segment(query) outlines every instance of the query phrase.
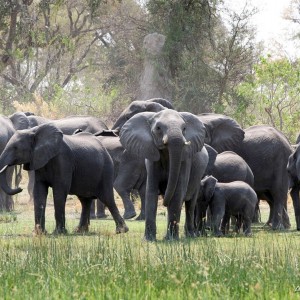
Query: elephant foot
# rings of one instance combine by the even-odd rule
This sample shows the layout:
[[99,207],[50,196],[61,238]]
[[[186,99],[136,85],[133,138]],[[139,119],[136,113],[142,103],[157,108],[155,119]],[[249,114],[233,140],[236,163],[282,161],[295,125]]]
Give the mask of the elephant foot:
[[155,236],[151,235],[145,235],[143,239],[144,241],[151,242],[156,242],[157,240]]
[[252,237],[253,235],[253,233],[251,232],[245,233],[245,236],[248,237]]
[[224,237],[224,234],[221,232],[217,232],[213,234],[215,235],[213,236],[218,237]]
[[136,220],[140,221],[141,219],[141,221],[144,220],[145,220],[145,215],[144,214],[140,214],[135,220]]
[[125,233],[129,231],[129,228],[125,225],[121,226],[117,226],[116,229],[116,234]]
[[136,212],[133,210],[134,211],[130,210],[132,211],[125,211],[124,215],[123,216],[124,219],[130,219],[136,216]]
[[166,234],[166,236],[164,238],[165,241],[178,241],[179,239],[179,235],[177,234]]
[[47,234],[47,231],[43,229],[42,228],[40,224],[39,224],[35,225],[35,226],[32,232],[34,236],[39,236]]
[[104,213],[97,214],[97,217],[94,218],[101,219],[105,219],[109,216],[108,215]]
[[89,225],[85,225],[83,226],[79,226],[76,228],[75,228],[74,232],[77,233],[88,233],[89,231]]
[[90,221],[92,219],[96,219],[96,215],[95,214],[91,214],[93,215],[90,215]]
[[57,235],[61,235],[66,234],[69,232],[64,228],[55,228],[55,229],[52,234]]

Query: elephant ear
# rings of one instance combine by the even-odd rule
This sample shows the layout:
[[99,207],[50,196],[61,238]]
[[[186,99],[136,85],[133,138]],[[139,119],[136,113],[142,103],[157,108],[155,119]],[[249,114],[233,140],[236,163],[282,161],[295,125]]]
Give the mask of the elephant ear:
[[216,178],[212,176],[206,176],[202,181],[203,192],[205,201],[208,202],[212,199],[213,196],[215,191],[216,183],[218,182]]
[[139,113],[134,116],[125,123],[121,129],[120,134],[120,140],[122,144],[127,151],[136,155],[140,157],[146,158],[152,161],[158,161],[160,157],[159,151],[155,145],[151,132],[150,122],[151,118],[157,113],[151,112],[142,112],[144,113]]
[[35,132],[33,145],[33,149],[30,163],[29,168],[31,170],[36,170],[41,168],[47,164],[49,160],[56,156],[59,152],[61,144],[63,140],[63,133],[53,124],[49,123],[45,124],[35,127]]
[[240,145],[244,138],[245,132],[237,122],[233,119],[224,115],[216,114],[202,114],[198,115],[199,119],[203,122],[206,128],[207,134],[207,138],[206,143],[213,147],[216,151],[221,152],[229,150],[234,150]]
[[171,102],[163,98],[154,98],[146,100],[146,102],[152,102],[157,103],[169,109],[174,109],[174,108]]
[[198,117],[192,114],[193,113],[184,112],[180,112],[181,117],[182,117],[186,124],[185,137],[187,141],[191,143],[192,153],[200,152],[204,145],[204,142],[206,134],[206,130],[203,124],[198,118]]
[[16,130],[20,130],[27,129],[31,126],[29,126],[29,121],[25,113],[21,112],[17,112],[9,116],[9,118],[13,124],[13,125]]

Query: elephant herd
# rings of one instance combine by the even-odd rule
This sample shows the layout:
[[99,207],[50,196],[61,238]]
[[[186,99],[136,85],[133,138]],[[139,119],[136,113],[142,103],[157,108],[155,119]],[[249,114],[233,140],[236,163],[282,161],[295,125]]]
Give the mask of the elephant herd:
[[[156,241],[156,219],[159,195],[163,196],[163,204],[168,209],[166,239],[178,239],[181,213],[184,202],[185,212],[185,236],[193,237],[205,234],[207,225],[205,221],[210,210],[211,218],[209,224],[215,236],[225,235],[231,215],[236,219],[235,229],[237,233],[242,227],[245,235],[251,235],[251,223],[259,205],[259,200],[266,200],[270,207],[268,223],[274,230],[291,227],[287,209],[287,196],[290,187],[294,206],[297,230],[300,230],[300,205],[299,201],[300,179],[300,146],[293,150],[288,140],[281,132],[270,126],[265,125],[253,126],[244,130],[233,118],[217,114],[195,114],[176,111],[168,100],[157,98],[140,101],[133,101],[121,114],[111,129],[96,117],[74,116],[58,120],[50,120],[28,113],[16,113],[9,117],[0,117],[0,123],[2,130],[0,138],[0,175],[1,197],[9,197],[21,191],[21,188],[11,188],[12,166],[21,165],[30,173],[28,190],[34,201],[35,233],[45,232],[45,216],[46,202],[49,186],[53,189],[56,226],[55,233],[65,233],[65,202],[68,194],[76,195],[81,202],[82,210],[79,224],[76,230],[80,232],[88,232],[92,202],[97,198],[108,208],[116,224],[116,233],[129,231],[124,220],[136,217],[136,212],[130,196],[136,190],[141,198],[141,210],[137,220],[145,220],[145,240]],[[113,187],[122,199],[125,211],[122,218],[115,203]]]

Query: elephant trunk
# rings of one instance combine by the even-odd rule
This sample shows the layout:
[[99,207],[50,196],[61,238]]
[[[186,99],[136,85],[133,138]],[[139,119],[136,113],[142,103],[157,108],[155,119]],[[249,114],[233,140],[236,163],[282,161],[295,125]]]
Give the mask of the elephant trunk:
[[3,166],[5,167],[1,167],[0,174],[0,186],[6,194],[10,195],[14,195],[21,192],[22,190],[22,189],[18,187],[18,188],[13,189],[8,185],[7,180],[6,172],[7,172],[8,165]]
[[183,137],[181,138],[173,138],[170,136],[168,136],[168,140],[169,160],[169,171],[167,188],[166,189],[163,202],[164,206],[168,206],[170,202],[170,201],[174,194],[176,189],[180,172],[181,166],[183,148],[185,144],[185,141]]

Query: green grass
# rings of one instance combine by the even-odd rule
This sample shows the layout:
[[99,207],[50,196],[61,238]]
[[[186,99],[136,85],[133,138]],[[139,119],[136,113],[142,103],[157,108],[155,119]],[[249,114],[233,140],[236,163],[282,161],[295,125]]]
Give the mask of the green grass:
[[[31,232],[33,228],[33,208],[29,205],[16,205],[16,211],[9,217],[5,217],[0,223],[0,299],[172,299],[300,299],[300,293],[295,292],[295,288],[300,285],[300,233],[293,230],[282,232],[274,232],[262,229],[262,225],[254,226],[254,236],[250,238],[242,236],[231,236],[224,238],[203,237],[195,239],[186,239],[182,236],[179,242],[163,242],[166,224],[166,217],[163,213],[158,216],[158,242],[150,243],[143,241],[144,222],[126,221],[130,230],[127,234],[118,235],[114,234],[115,226],[112,219],[91,221],[90,233],[86,235],[77,235],[72,232],[78,222],[78,209],[74,205],[68,207],[67,224],[70,234],[63,236],[55,236],[51,234],[35,238]],[[54,228],[53,205],[48,202],[46,224],[47,229],[50,233]]]

